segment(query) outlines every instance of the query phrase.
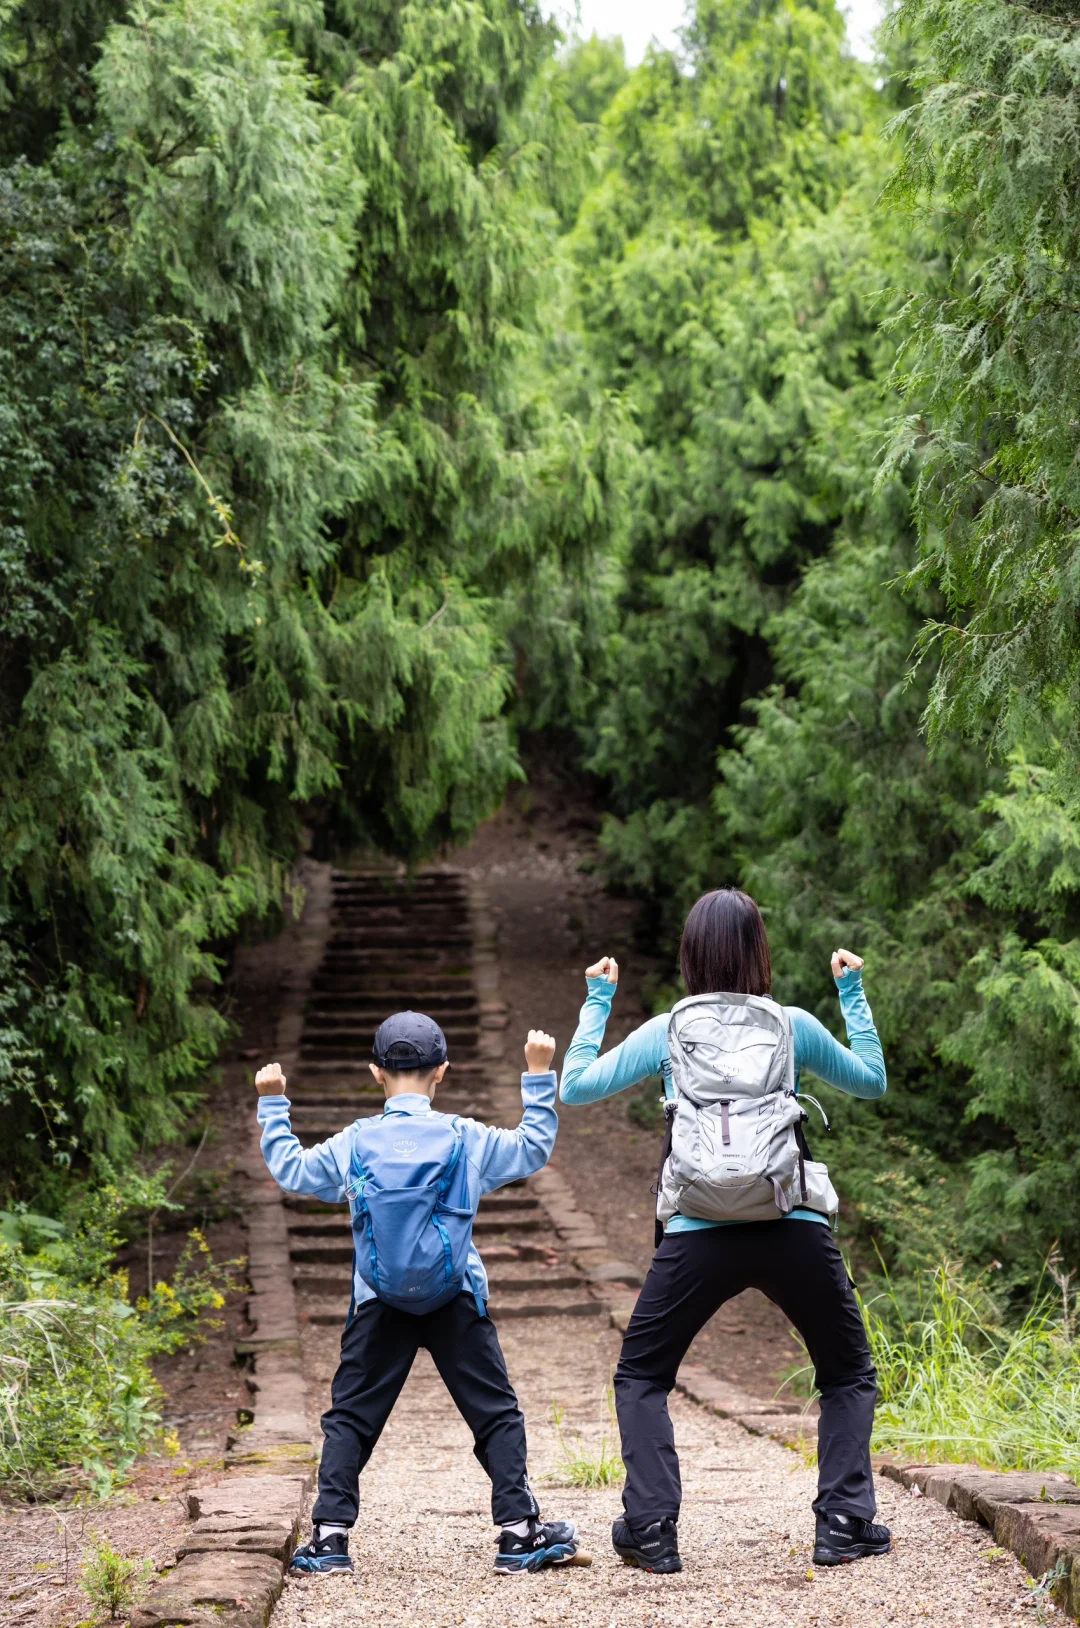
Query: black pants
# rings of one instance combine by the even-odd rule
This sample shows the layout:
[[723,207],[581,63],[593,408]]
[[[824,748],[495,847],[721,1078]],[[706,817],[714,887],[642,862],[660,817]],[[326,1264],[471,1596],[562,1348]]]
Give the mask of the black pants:
[[489,1317],[481,1317],[472,1296],[463,1292],[445,1307],[423,1316],[411,1315],[374,1300],[361,1304],[343,1334],[340,1363],[332,1384],[331,1407],[321,1418],[324,1441],[313,1521],[353,1526],[359,1507],[359,1475],[371,1455],[421,1346],[427,1348],[452,1398],[473,1433],[475,1455],[492,1482],[492,1518],[500,1526],[536,1515],[539,1510],[528,1483],[525,1424],[510,1383],[496,1330]]
[[679,1517],[682,1483],[667,1402],[682,1359],[699,1330],[725,1302],[748,1287],[760,1290],[781,1308],[802,1336],[814,1366],[821,1395],[818,1439],[819,1485],[814,1510],[870,1518],[876,1510],[869,1451],[876,1395],[876,1380],[863,1323],[837,1244],[827,1226],[797,1219],[666,1234],[655,1255],[626,1334],[613,1384],[627,1475],[623,1499],[628,1524],[638,1529],[666,1517]]

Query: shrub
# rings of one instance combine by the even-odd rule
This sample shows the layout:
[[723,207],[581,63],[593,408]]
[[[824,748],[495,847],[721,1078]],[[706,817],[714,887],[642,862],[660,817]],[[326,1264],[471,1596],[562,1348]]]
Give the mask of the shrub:
[[[129,1302],[127,1275],[112,1269],[119,1220],[128,1203],[115,1187],[96,1191],[84,1205],[81,1218],[61,1235],[34,1224],[46,1218],[8,1215],[0,1229],[0,1486],[38,1499],[62,1482],[76,1481],[105,1497],[160,1430],[159,1390],[151,1368],[152,1359],[202,1335],[198,1324],[206,1308],[220,1308],[237,1262],[214,1264],[202,1234],[192,1232],[170,1283],[160,1282],[134,1306]],[[16,1223],[25,1241],[11,1241]]]
[[633,1090],[629,1095],[626,1111],[628,1121],[637,1128],[650,1132],[662,1133],[665,1125],[662,1082],[653,1078]]
[[152,1561],[129,1558],[116,1551],[105,1537],[98,1536],[88,1548],[81,1572],[83,1590],[99,1611],[107,1613],[109,1620],[115,1620],[126,1612],[132,1604],[139,1589],[148,1579],[153,1569]]

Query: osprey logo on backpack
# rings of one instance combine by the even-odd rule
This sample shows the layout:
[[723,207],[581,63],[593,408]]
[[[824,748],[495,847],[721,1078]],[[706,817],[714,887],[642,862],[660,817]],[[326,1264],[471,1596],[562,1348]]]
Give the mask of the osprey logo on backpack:
[[686,998],[673,1008],[667,1028],[675,1111],[670,1150],[659,1185],[657,1217],[664,1222],[676,1214],[713,1221],[752,1221],[782,1218],[798,1205],[834,1215],[838,1206],[825,1166],[808,1161],[795,1129],[806,1116],[795,1092],[793,1038],[787,1012],[771,998],[723,993]]
[[450,1302],[464,1287],[472,1236],[473,1212],[468,1189],[468,1169],[457,1119],[432,1112],[412,1121],[408,1136],[400,1136],[400,1115],[390,1114],[356,1123],[346,1194],[350,1203],[357,1273],[381,1301],[403,1310],[422,1315]]

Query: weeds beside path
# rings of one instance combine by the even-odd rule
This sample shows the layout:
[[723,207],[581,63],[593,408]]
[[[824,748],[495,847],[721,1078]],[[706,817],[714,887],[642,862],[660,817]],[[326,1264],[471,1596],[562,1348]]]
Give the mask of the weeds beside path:
[[893,1295],[881,1295],[866,1308],[880,1397],[875,1426],[875,1448],[909,1459],[970,1463],[1000,1469],[1061,1470],[1075,1479],[1080,1475],[1080,1346],[1073,1332],[1068,1282],[1064,1296],[1044,1295],[1015,1326],[1004,1326],[978,1283],[966,1285],[946,1262],[925,1282],[925,1299],[915,1315],[906,1315]]

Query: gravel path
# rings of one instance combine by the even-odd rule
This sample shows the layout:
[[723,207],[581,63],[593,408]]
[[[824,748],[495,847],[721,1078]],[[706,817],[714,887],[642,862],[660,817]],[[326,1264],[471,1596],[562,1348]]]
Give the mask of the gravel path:
[[[994,1550],[989,1533],[885,1481],[878,1486],[881,1515],[894,1529],[894,1554],[832,1571],[811,1572],[813,1472],[793,1453],[678,1398],[673,1399],[686,1499],[679,1537],[686,1569],[680,1577],[653,1578],[620,1564],[609,1549],[610,1521],[620,1508],[618,1486],[590,1492],[557,1484],[562,1454],[553,1423],[553,1403],[564,1407],[564,1433],[595,1453],[608,1420],[603,1396],[618,1353],[618,1336],[588,1319],[548,1318],[504,1323],[499,1332],[529,1425],[531,1465],[545,1514],[575,1519],[595,1564],[528,1577],[496,1578],[491,1571],[494,1548],[486,1480],[471,1456],[471,1440],[425,1354],[421,1356],[362,1481],[361,1521],[352,1539],[356,1576],[289,1580],[271,1628],[350,1628],[354,1625],[487,1628],[536,1623],[583,1628],[675,1628],[751,1623],[757,1628],[799,1628],[816,1623],[838,1628],[931,1622],[938,1628],[981,1628],[1035,1621],[1065,1623],[1059,1612],[1037,1600],[1017,1561]],[[323,1407],[337,1356],[338,1334],[329,1328],[309,1328],[304,1337],[315,1411]]]

